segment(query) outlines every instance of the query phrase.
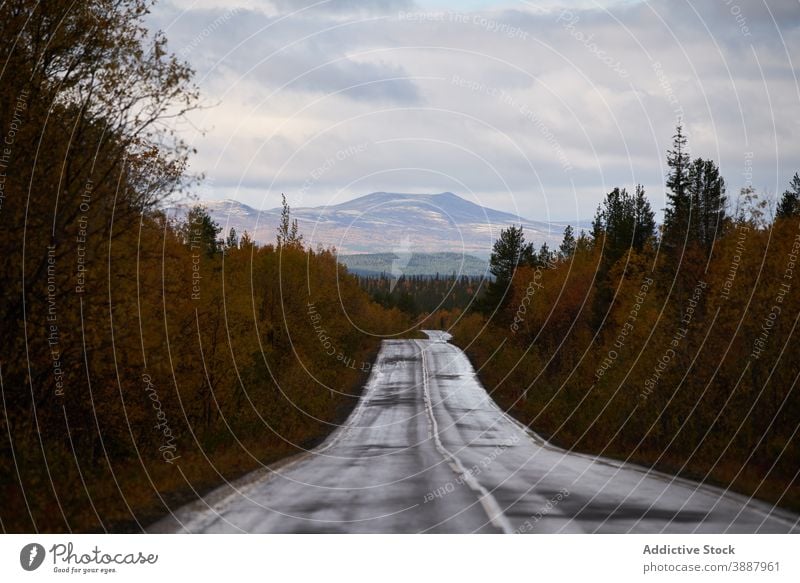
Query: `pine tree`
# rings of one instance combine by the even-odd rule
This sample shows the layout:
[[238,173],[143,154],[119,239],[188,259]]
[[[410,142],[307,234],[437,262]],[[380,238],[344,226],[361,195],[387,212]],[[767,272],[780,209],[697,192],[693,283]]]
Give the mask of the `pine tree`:
[[643,186],[640,184],[636,186],[635,201],[635,224],[636,226],[632,244],[634,248],[640,251],[655,237],[656,229],[656,225],[654,213],[648,200]]
[[225,241],[225,249],[228,250],[238,248],[239,242],[238,236],[236,231],[234,227],[231,227]]
[[654,216],[642,186],[637,184],[636,193],[633,197],[623,188],[615,188],[608,193],[599,208],[593,222],[594,244],[602,247],[602,259],[597,267],[595,293],[592,313],[594,326],[599,327],[612,303],[614,285],[610,278],[614,265],[628,254],[631,249],[641,252],[654,235],[655,225]]
[[582,229],[576,241],[575,248],[575,254],[584,253],[588,253],[591,249],[593,245],[593,242],[590,236]]
[[800,215],[800,175],[796,172],[789,185],[789,189],[784,192],[782,197],[778,204],[776,211],[776,218],[788,218]]
[[564,230],[564,233],[562,241],[559,247],[559,257],[563,260],[569,259],[574,253],[576,246],[576,240],[574,235],[574,231],[571,225],[567,225]]
[[200,205],[196,205],[189,212],[183,229],[185,242],[190,249],[194,252],[204,252],[209,258],[221,250],[221,243],[218,236],[222,229],[211,217],[206,208]]
[[691,212],[691,200],[688,192],[690,159],[687,146],[687,140],[679,123],[673,138],[673,148],[667,152],[667,164],[669,168],[666,185],[669,190],[667,194],[667,206],[664,217],[664,232],[663,243],[668,250],[681,247],[688,231]]
[[724,179],[720,176],[719,169],[713,160],[704,160],[698,157],[689,167],[689,181],[687,190],[691,203],[691,217],[688,235],[688,242],[698,242],[709,254],[716,239],[722,236],[727,224],[725,185]]
[[654,214],[642,186],[637,184],[635,196],[631,196],[626,189],[614,188],[599,206],[593,222],[593,234],[596,244],[602,244],[604,257],[609,266],[622,256],[631,248],[641,251],[654,235],[655,229],[655,223]]
[[553,262],[553,252],[551,251],[546,241],[540,247],[540,248],[534,259],[534,264],[538,266],[543,268],[547,268],[551,266]]
[[302,243],[303,237],[299,233],[297,219],[291,220],[291,209],[286,199],[285,194],[282,194],[282,207],[280,223],[277,229],[277,243],[278,247],[302,248]]
[[249,233],[245,230],[241,237],[239,241],[239,249],[249,249],[255,245],[253,240]]
[[503,304],[514,273],[518,266],[533,263],[533,249],[532,244],[525,241],[522,227],[511,226],[506,229],[501,230],[500,237],[495,241],[490,258],[489,270],[495,279],[488,285],[482,308],[487,312],[493,312]]
[[516,268],[521,264],[530,263],[533,255],[532,244],[526,243],[522,227],[512,226],[506,229],[501,230],[500,237],[495,241],[490,259],[490,271],[497,281],[510,281]]

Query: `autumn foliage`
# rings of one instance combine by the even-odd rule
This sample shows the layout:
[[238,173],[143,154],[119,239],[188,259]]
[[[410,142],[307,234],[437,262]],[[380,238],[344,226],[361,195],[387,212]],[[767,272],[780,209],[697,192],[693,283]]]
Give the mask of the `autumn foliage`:
[[796,509],[800,507],[798,481],[800,402],[797,385],[799,372],[797,323],[800,316],[800,216],[792,215],[767,222],[764,204],[747,188],[736,202],[736,212],[722,218],[709,241],[709,227],[695,238],[691,218],[682,226],[672,217],[671,227],[688,231],[667,233],[672,247],[663,247],[664,232],[636,248],[631,237],[616,244],[610,242],[608,224],[601,222],[589,246],[579,246],[571,255],[554,255],[550,267],[519,265],[515,271],[506,302],[487,324],[486,317],[474,314],[454,320],[456,342],[467,350],[488,390],[500,404],[544,436],[567,448],[629,460],[709,482]]
[[401,328],[399,311],[381,309],[336,262],[333,252],[304,248],[297,232],[277,245],[257,246],[246,236],[217,240],[217,228],[199,208],[185,220],[168,219],[158,209],[167,197],[192,189],[184,171],[190,148],[170,132],[170,122],[194,106],[196,94],[188,67],[168,54],[163,36],[150,36],[141,23],[149,2],[41,2],[13,0],[0,4],[0,53],[4,66],[0,87],[1,176],[0,369],[3,414],[0,423],[0,525],[7,532],[139,530],[182,502],[262,464],[313,446],[336,427],[354,404],[382,332]]

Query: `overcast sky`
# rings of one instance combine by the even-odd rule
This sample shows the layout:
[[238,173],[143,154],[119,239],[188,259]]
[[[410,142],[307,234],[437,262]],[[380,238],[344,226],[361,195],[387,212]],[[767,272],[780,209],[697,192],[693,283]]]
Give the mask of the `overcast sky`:
[[679,116],[684,119],[692,155],[718,160],[733,198],[747,182],[771,196],[781,193],[800,166],[800,87],[795,69],[800,62],[800,3],[796,0],[758,2],[754,0],[564,1],[417,0],[163,0],[154,8],[150,24],[167,32],[172,50],[193,64],[206,106],[182,131],[198,151],[191,168],[208,176],[201,198],[234,198],[258,208],[276,207],[284,191],[293,207],[337,203],[374,191],[430,193],[450,191],[487,206],[541,220],[590,219],[601,196],[613,187],[643,183],[656,208],[664,205],[665,154]]

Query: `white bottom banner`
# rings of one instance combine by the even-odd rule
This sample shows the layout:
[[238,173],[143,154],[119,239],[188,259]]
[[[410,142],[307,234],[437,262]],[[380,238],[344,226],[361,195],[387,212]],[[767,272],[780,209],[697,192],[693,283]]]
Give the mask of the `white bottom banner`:
[[458,582],[553,578],[572,580],[655,581],[800,581],[799,539],[789,535],[543,535],[526,536],[472,535],[5,535],[0,537],[0,581],[165,581],[192,578],[202,581],[231,581],[251,579],[341,582],[428,581],[437,576]]

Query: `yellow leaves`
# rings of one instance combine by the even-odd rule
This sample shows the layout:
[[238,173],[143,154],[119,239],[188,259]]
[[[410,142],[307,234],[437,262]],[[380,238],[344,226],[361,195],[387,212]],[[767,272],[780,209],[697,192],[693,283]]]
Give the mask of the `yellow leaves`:
[[[800,410],[791,392],[799,368],[793,349],[798,331],[792,328],[800,310],[800,220],[779,221],[768,231],[749,228],[732,229],[716,243],[710,263],[702,249],[688,247],[678,267],[651,249],[626,254],[613,265],[601,280],[593,281],[599,263],[595,249],[577,253],[571,261],[537,274],[535,268],[519,268],[515,274],[504,322],[468,316],[456,326],[455,341],[467,349],[487,387],[496,389],[495,398],[544,434],[553,434],[558,442],[596,452],[604,451],[650,463],[658,460],[724,479],[731,466],[742,472],[737,487],[752,494],[765,470],[771,468],[769,490],[776,501],[795,477],[798,445],[793,433]],[[759,337],[765,338],[758,359],[752,354]],[[594,304],[594,295],[604,293],[608,303]],[[507,325],[517,317],[518,332]],[[724,464],[715,464],[726,447]],[[703,282],[702,293],[696,296],[698,282]],[[518,400],[527,387],[527,400]]]

